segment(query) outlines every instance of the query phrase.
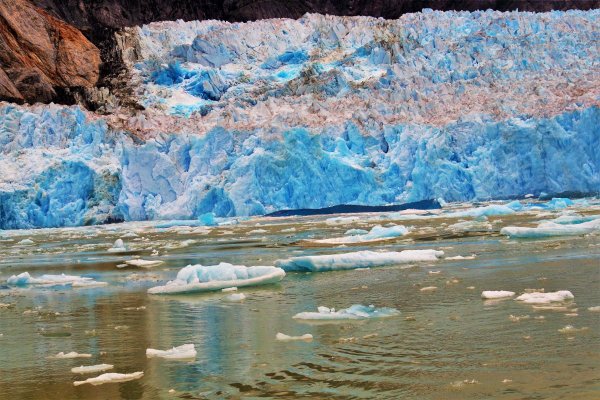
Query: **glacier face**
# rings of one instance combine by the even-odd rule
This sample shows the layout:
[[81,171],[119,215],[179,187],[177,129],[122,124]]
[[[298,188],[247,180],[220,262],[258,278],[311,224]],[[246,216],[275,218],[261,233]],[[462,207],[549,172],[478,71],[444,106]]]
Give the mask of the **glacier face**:
[[501,198],[532,193],[573,191],[600,192],[600,92],[597,77],[600,56],[595,30],[600,11],[537,14],[485,12],[467,13],[430,12],[406,15],[396,21],[308,15],[298,20],[268,20],[235,25],[218,21],[157,23],[128,30],[136,43],[130,66],[138,100],[148,108],[130,116],[99,116],[75,107],[0,105],[0,229],[81,225],[122,220],[189,219],[212,213],[218,216],[255,215],[289,208],[316,208],[346,203],[375,205],[442,197],[448,201]]

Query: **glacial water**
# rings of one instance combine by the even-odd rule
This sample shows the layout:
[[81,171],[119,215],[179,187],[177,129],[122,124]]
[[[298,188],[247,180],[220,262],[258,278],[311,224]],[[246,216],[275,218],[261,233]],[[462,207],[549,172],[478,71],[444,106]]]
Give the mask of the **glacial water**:
[[[499,232],[504,226],[535,226],[544,219],[600,216],[598,200],[590,199],[577,205],[558,209],[530,209],[513,214],[474,218],[444,210],[448,215],[363,214],[309,217],[230,219],[218,226],[206,227],[156,221],[85,227],[0,232],[0,399],[221,399],[225,398],[412,399],[596,399],[600,392],[600,313],[588,309],[600,305],[600,237],[597,232],[540,239],[511,239]],[[212,265],[225,262],[242,265],[274,265],[276,260],[303,255],[332,254],[362,250],[400,251],[409,249],[433,249],[445,252],[441,260],[367,269],[314,273],[288,273],[280,283],[237,290],[247,296],[242,302],[225,302],[223,292],[188,295],[149,295],[146,290],[175,278],[178,271],[188,264]],[[388,318],[315,324],[292,319],[295,314],[322,306],[344,308],[357,304],[397,308],[402,314]],[[493,302],[480,299],[483,290],[508,290],[518,293],[543,287],[545,291],[570,290],[575,300],[536,308],[510,298]],[[109,284],[103,287],[36,286],[16,287],[4,284],[9,277],[27,271],[35,277],[45,274],[83,275]],[[316,243],[310,241],[344,236],[349,229],[370,230],[374,225],[404,224],[409,234],[382,241],[344,245]],[[142,378],[128,382],[76,386],[72,383],[101,373],[79,375],[69,371],[75,366],[113,363],[115,373],[145,372]],[[193,362],[146,358],[146,348],[165,349],[189,343],[194,344],[198,353]],[[116,267],[136,257],[164,262],[151,268]],[[277,332],[295,336],[312,333],[313,341],[275,341]],[[60,352],[91,353],[91,358],[47,359]],[[124,253],[107,252],[120,237],[128,248]]]

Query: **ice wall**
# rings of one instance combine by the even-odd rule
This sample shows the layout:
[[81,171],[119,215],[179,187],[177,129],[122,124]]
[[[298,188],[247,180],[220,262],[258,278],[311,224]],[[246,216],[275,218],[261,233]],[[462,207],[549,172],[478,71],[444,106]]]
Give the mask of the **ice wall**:
[[75,107],[53,106],[19,106],[0,104],[0,229],[88,224],[124,220],[195,218],[210,211],[218,216],[255,215],[283,209],[324,207],[345,203],[376,205],[441,197],[449,201],[501,198],[529,193],[575,191],[587,193],[600,192],[600,132],[599,45],[597,29],[600,11],[543,14],[482,12],[410,14],[393,21],[308,15],[299,20],[268,20],[238,25],[215,21],[157,23],[129,30],[136,35],[138,59],[132,59],[130,66],[138,99],[148,108],[132,116],[120,115],[98,116]]

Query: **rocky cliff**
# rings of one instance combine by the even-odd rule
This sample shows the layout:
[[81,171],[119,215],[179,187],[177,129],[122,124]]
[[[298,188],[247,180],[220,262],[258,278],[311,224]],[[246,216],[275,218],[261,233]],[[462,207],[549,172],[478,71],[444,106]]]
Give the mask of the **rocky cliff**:
[[99,78],[100,52],[79,30],[52,16],[24,0],[0,1],[0,99],[19,102],[25,101],[32,102],[38,101],[42,102],[59,101],[63,92],[72,88],[93,87]]

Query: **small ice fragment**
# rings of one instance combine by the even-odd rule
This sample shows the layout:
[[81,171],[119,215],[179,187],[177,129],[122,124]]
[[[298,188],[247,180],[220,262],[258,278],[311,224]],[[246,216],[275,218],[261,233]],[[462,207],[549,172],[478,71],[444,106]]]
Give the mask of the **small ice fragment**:
[[473,254],[469,256],[463,256],[459,255],[451,257],[446,257],[445,260],[471,260],[476,258],[476,255]]
[[116,267],[119,268],[124,268],[128,266],[128,264],[117,264]]
[[107,282],[93,281],[76,281],[72,283],[72,287],[87,288],[91,288],[107,286],[108,284]]
[[71,369],[71,372],[81,374],[98,372],[102,372],[113,368],[113,365],[109,364],[99,364],[97,365],[85,366],[75,367]]
[[17,243],[19,245],[31,245],[35,243],[34,241],[28,238],[22,240]]
[[109,247],[108,252],[126,252],[127,250],[124,243],[122,239],[117,239],[114,243],[112,248],[110,248]]
[[424,287],[419,290],[422,292],[429,292],[437,290],[437,287],[435,286],[427,286],[429,287]]
[[118,382],[124,382],[133,380],[138,379],[142,377],[144,373],[142,372],[136,372],[127,374],[117,373],[106,373],[99,376],[93,378],[89,378],[84,381],[75,381],[73,386],[77,386],[88,383],[94,385],[100,385],[105,383]]
[[506,379],[502,380],[502,383],[510,383],[513,381],[510,379]]
[[143,268],[148,268],[156,266],[164,263],[163,261],[157,260],[150,260],[136,259],[132,259],[134,260],[129,260],[125,261],[126,264],[132,266]]
[[363,339],[368,339],[373,338],[378,336],[378,333],[371,333],[373,334],[368,334],[363,336]]
[[126,307],[122,309],[128,311],[133,311],[133,310],[137,311],[138,310],[144,310],[147,308],[144,306],[141,306],[137,307]]
[[194,344],[186,344],[167,350],[158,350],[149,348],[145,351],[148,358],[158,357],[168,359],[177,359],[181,360],[194,358],[197,353]]
[[565,334],[580,332],[584,331],[588,329],[587,327],[579,328],[575,328],[574,326],[570,325],[566,325],[565,327],[558,330],[558,332],[563,333],[567,333]]
[[0,309],[4,308],[8,308],[12,306],[11,305],[10,303],[0,303]]
[[470,286],[465,289],[471,290],[474,290],[475,288],[475,286]]
[[46,358],[51,359],[64,359],[83,358],[91,358],[92,356],[91,354],[83,353],[78,353],[73,351],[68,353],[60,352],[53,356],[49,356]]
[[354,235],[335,238],[312,240],[313,243],[328,244],[342,244],[363,243],[388,240],[393,239],[408,234],[409,232],[407,228],[401,225],[395,225],[387,227],[383,227],[380,225],[375,225],[367,234],[359,235]]
[[231,287],[227,288],[224,288],[220,291],[225,292],[229,292],[236,291],[239,289],[236,287]]
[[247,298],[246,297],[243,293],[233,293],[229,295],[225,297],[224,296],[224,300],[230,302],[237,302],[242,301]]
[[12,275],[7,281],[7,285],[22,286],[30,284],[41,285],[63,285],[72,284],[76,282],[92,281],[93,278],[62,274],[60,275],[54,275],[48,274],[42,275],[38,278],[33,278],[28,272],[24,272],[18,275]]
[[436,275],[441,273],[442,271],[440,270],[436,270],[438,271],[428,271],[428,274],[432,275]]
[[524,315],[516,316],[511,314],[510,316],[509,314],[509,320],[511,320],[513,322],[518,322],[522,320],[528,319],[531,317],[528,315]]
[[600,306],[593,306],[588,308],[588,311],[595,312],[600,312]]
[[125,330],[129,329],[129,326],[125,325],[118,325],[113,328],[116,330]]
[[498,299],[511,297],[515,295],[515,292],[500,290],[502,291],[483,291],[481,295],[482,299]]
[[312,341],[313,339],[313,335],[311,334],[304,334],[300,336],[291,336],[281,333],[277,333],[276,336],[276,340],[281,341]]
[[396,316],[400,314],[400,313],[397,309],[384,307],[382,308],[377,308],[373,306],[353,305],[350,307],[345,309],[341,309],[336,312],[334,308],[318,307],[318,312],[302,312],[294,315],[293,319],[308,320],[319,320],[323,321],[330,320],[354,320],[374,318],[379,318]]
[[525,293],[516,298],[516,300],[521,301],[527,304],[548,304],[554,302],[562,302],[574,299],[573,295],[570,291],[566,290],[560,290],[562,291],[543,293],[544,292]]

